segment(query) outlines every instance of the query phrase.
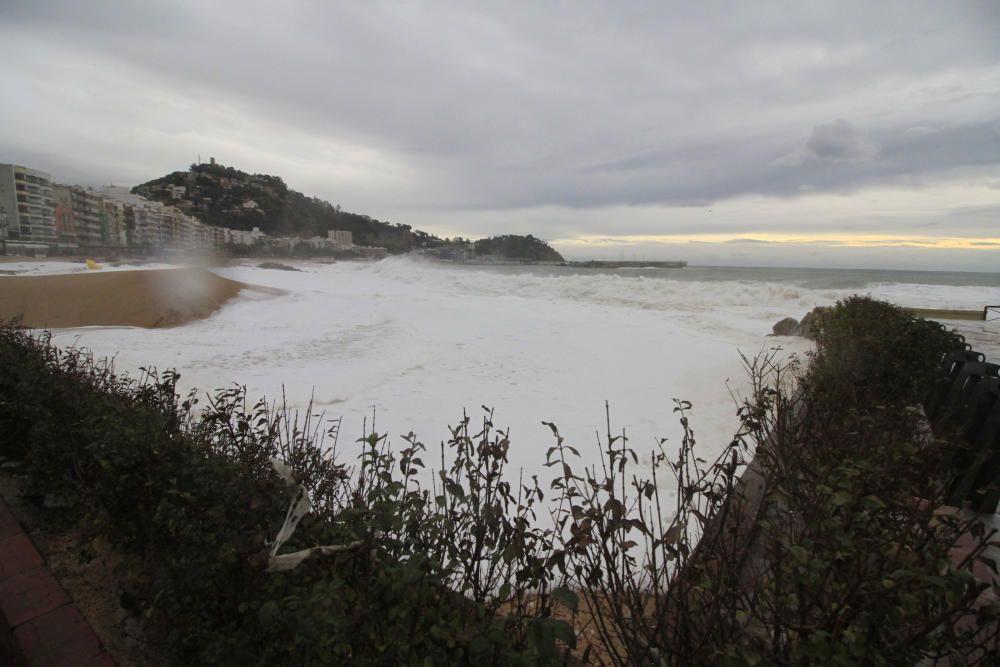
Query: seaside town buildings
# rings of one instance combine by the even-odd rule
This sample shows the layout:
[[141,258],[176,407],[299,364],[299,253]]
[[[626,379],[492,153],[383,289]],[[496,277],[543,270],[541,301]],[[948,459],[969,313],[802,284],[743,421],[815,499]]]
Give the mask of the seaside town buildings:
[[[308,239],[268,237],[257,226],[250,230],[239,230],[207,225],[177,208],[134,194],[126,187],[106,186],[99,190],[55,183],[47,173],[14,164],[0,164],[0,255],[62,255],[117,251],[132,254],[176,254],[208,251],[227,246],[266,246],[291,252],[302,243],[315,250],[352,251],[363,257],[385,257],[385,248],[367,248],[354,246],[351,231],[331,229],[325,238],[317,236]],[[183,199],[187,193],[185,186],[173,186],[170,193],[173,200]],[[247,200],[241,205],[248,210],[258,209],[257,202]]]
[[44,172],[13,164],[0,164],[0,209],[2,229],[0,239],[5,253],[30,254],[45,253],[48,247],[56,243],[56,236],[51,175]]

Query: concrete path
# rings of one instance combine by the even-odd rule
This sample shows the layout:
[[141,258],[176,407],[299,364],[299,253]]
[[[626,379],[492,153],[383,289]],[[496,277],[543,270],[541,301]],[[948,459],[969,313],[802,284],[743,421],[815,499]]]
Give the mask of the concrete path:
[[116,664],[106,652],[90,625],[45,564],[44,559],[13,516],[4,501],[0,497],[0,665],[16,667],[112,667]]

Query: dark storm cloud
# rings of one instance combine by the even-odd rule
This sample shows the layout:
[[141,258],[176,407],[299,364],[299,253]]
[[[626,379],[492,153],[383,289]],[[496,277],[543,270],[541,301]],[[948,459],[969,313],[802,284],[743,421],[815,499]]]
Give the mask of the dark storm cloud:
[[820,160],[845,161],[865,161],[874,159],[878,152],[878,147],[867,135],[844,120],[839,118],[833,123],[815,127],[807,144],[807,148],[813,157]]
[[[100,2],[9,0],[0,7],[0,37],[21,55],[1,66],[5,77],[40,102],[31,119],[0,110],[0,153],[40,157],[55,174],[97,168],[140,181],[179,167],[178,151],[227,151],[220,159],[253,169],[277,171],[290,154],[311,162],[286,178],[302,189],[335,199],[343,189],[336,176],[322,177],[326,165],[349,171],[355,160],[351,147],[378,153],[354,190],[363,204],[391,200],[397,209],[508,209],[551,205],[581,208],[653,204],[703,206],[740,195],[800,196],[803,192],[844,191],[880,184],[927,183],[960,170],[1000,168],[1000,14],[995,3],[739,3],[665,4],[575,3],[559,10],[542,3],[433,4],[355,3]],[[106,150],[73,152],[68,145],[40,145],[39,136],[67,136],[84,131],[100,133]],[[71,98],[90,103],[89,116],[73,117]],[[207,111],[162,117],[167,106]],[[17,122],[53,130],[21,135]],[[146,137],[141,160],[129,132]],[[160,133],[164,147],[155,152],[150,132]],[[403,177],[379,177],[389,167],[399,167]],[[229,145],[212,140],[223,132],[234,133]]]

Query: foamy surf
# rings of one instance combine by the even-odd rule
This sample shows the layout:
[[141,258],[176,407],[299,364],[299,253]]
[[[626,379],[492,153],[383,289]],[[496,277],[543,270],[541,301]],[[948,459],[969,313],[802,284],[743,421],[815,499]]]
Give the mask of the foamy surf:
[[283,390],[291,405],[304,408],[311,399],[330,417],[343,417],[342,449],[349,450],[375,408],[377,429],[394,437],[413,431],[430,446],[444,440],[465,409],[475,418],[484,404],[496,408],[496,424],[512,429],[511,465],[537,470],[552,436],[541,420],[556,422],[569,442],[583,451],[588,462],[596,460],[596,433],[604,431],[604,400],[611,402],[613,424],[626,430],[638,451],[648,451],[658,437],[680,438],[672,400],[679,397],[694,402],[692,419],[704,458],[714,457],[738,425],[730,390],[741,392],[745,378],[740,356],[780,345],[783,355],[806,352],[810,344],[800,338],[768,338],[773,322],[785,316],[795,317],[859,291],[901,303],[919,298],[923,304],[968,307],[996,291],[990,287],[880,283],[863,289],[810,287],[808,281],[746,280],[696,280],[552,270],[488,270],[431,265],[401,257],[376,263],[298,264],[301,273],[235,266],[217,271],[229,279],[288,290],[287,296],[263,300],[239,297],[209,319],[167,331],[81,330],[57,334],[59,344],[78,342],[100,355],[115,355],[118,368],[132,371],[141,366],[174,367],[180,371],[182,388],[212,389],[236,382],[246,385],[250,396],[280,397]]

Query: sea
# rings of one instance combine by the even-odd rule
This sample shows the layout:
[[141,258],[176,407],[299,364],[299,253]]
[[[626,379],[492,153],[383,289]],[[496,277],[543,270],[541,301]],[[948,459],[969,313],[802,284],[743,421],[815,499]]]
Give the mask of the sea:
[[[775,322],[860,293],[908,307],[975,309],[1000,302],[1000,274],[948,272],[717,267],[691,266],[681,269],[586,269],[566,267],[450,265],[394,256],[381,262],[293,263],[299,272],[258,268],[253,262],[213,270],[227,278],[288,290],[282,297],[247,292],[207,319],[170,329],[91,327],[56,331],[55,342],[87,348],[97,356],[114,358],[118,370],[136,374],[141,367],[174,368],[181,374],[181,389],[203,396],[216,389],[242,385],[252,402],[261,397],[314,413],[327,423],[339,423],[338,456],[349,461],[360,451],[356,439],[372,428],[399,445],[410,432],[434,451],[466,414],[475,428],[490,413],[494,425],[509,432],[511,470],[539,473],[554,436],[545,422],[555,423],[566,442],[581,451],[581,464],[595,465],[605,438],[608,412],[613,433],[624,434],[645,463],[659,445],[675,453],[682,436],[676,401],[690,401],[688,415],[701,457],[711,461],[738,428],[737,403],[748,392],[746,361],[764,353],[780,363],[805,363],[812,344],[802,338],[769,336]],[[990,358],[1000,359],[1000,310],[992,322],[949,322]]]

